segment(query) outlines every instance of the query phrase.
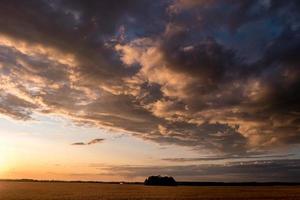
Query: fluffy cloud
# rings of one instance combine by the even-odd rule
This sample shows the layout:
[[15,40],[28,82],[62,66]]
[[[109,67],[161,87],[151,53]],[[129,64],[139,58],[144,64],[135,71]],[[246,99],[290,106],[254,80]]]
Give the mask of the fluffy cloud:
[[2,1],[0,8],[0,106],[0,113],[21,120],[30,120],[34,112],[59,114],[69,118],[79,125],[86,124],[108,129],[121,131],[130,135],[162,144],[174,144],[188,146],[198,151],[206,151],[227,157],[259,154],[263,151],[271,150],[276,146],[289,146],[300,143],[299,130],[299,97],[300,91],[299,64],[299,15],[297,9],[300,3],[291,0],[284,3],[275,0],[271,1],[161,1],[153,3],[149,1],[63,1],[30,1],[26,3],[17,1]]

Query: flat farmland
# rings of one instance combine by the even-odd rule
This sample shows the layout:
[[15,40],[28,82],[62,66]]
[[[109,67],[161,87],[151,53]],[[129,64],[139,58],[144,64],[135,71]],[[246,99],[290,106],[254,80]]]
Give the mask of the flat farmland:
[[5,200],[86,200],[152,200],[156,199],[161,200],[179,200],[187,199],[192,200],[201,199],[226,199],[230,200],[249,199],[269,199],[300,200],[300,186],[259,186],[255,187],[251,186],[188,186],[166,187],[161,187],[137,185],[125,184],[121,185],[117,184],[87,183],[67,183],[45,182],[0,182],[0,199]]

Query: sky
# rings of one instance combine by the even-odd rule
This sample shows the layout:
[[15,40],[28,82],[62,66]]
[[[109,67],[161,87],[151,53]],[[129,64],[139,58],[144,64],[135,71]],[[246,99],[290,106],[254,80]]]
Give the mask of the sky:
[[300,181],[300,8],[300,0],[152,0],[30,0],[26,1],[12,0],[0,0],[0,179],[30,178],[34,179],[120,181],[143,181],[147,176],[159,174],[173,176],[176,180],[195,181]]

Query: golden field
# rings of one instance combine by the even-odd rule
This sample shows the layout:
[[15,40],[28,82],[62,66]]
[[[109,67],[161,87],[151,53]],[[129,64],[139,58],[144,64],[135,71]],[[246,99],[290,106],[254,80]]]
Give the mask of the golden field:
[[208,187],[204,186],[188,186],[166,187],[162,187],[122,184],[124,185],[114,184],[90,183],[67,183],[45,182],[0,182],[0,199],[5,200],[84,200],[153,200],[157,199],[162,200],[189,199],[187,200],[206,199],[229,199],[227,200],[242,199],[244,200],[249,199],[269,199],[300,200],[300,186],[276,186],[272,187],[264,186],[255,187],[245,186],[240,187],[236,186],[212,186]]

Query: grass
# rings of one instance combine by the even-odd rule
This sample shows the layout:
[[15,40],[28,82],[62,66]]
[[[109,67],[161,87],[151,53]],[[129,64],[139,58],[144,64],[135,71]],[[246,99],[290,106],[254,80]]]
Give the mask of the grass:
[[3,200],[60,200],[122,200],[152,200],[156,199],[167,200],[180,200],[186,199],[190,200],[199,199],[226,199],[230,200],[239,199],[269,199],[279,199],[292,200],[300,199],[300,186],[261,186],[257,187],[249,186],[189,186],[167,187],[161,187],[137,185],[128,185],[89,183],[73,183],[21,182],[0,182],[0,199]]

